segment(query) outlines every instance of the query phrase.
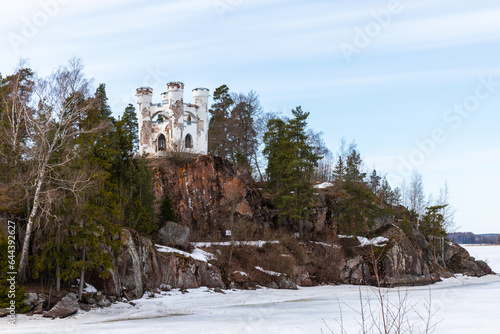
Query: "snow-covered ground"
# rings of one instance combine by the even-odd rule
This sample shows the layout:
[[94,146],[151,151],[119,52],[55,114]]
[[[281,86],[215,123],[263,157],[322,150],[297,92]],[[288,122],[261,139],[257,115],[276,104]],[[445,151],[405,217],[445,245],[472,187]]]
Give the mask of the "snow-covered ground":
[[[49,320],[38,316],[28,317],[20,314],[15,328],[7,325],[5,318],[0,320],[0,333],[118,333],[122,334],[155,333],[330,333],[328,327],[339,333],[340,308],[347,333],[359,333],[358,317],[360,291],[364,298],[373,295],[373,288],[344,285],[301,288],[297,290],[281,290],[261,289],[254,291],[228,291],[224,294],[217,293],[205,288],[196,289],[183,294],[176,290],[154,298],[145,297],[136,301],[136,307],[123,303],[117,303],[108,308],[93,310],[89,312],[80,311],[75,315],[66,319]],[[433,323],[438,323],[435,333],[500,333],[500,319],[498,311],[498,302],[500,295],[500,276],[492,275],[480,278],[473,278],[458,276],[430,286],[392,289],[387,294],[394,302],[400,296],[408,293],[408,300],[423,316],[430,295],[432,309],[437,312],[433,319]],[[472,256],[487,261],[496,272],[500,272],[500,246],[466,246]]]

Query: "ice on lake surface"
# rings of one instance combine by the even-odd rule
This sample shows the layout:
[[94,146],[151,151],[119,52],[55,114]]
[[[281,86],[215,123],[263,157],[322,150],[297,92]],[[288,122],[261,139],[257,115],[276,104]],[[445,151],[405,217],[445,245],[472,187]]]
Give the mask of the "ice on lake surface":
[[[340,308],[347,333],[359,333],[359,317],[355,310],[359,310],[359,297],[360,291],[365,298],[374,296],[372,288],[343,285],[302,288],[295,290],[281,290],[261,289],[254,291],[228,291],[224,294],[215,293],[205,288],[195,289],[186,294],[182,294],[176,290],[155,298],[144,298],[136,301],[136,307],[123,303],[117,303],[108,308],[79,313],[69,318],[52,320],[36,316],[30,317],[19,315],[16,328],[7,325],[5,318],[0,320],[0,333],[118,333],[122,334],[157,333],[330,333],[328,327],[339,333]],[[431,286],[391,289],[389,295],[392,301],[408,292],[409,300],[421,314],[425,313],[425,308],[430,293],[432,309],[437,311],[432,323],[438,323],[435,333],[500,333],[500,320],[498,306],[500,295],[500,275],[491,275],[480,278],[459,276],[445,280]],[[500,246],[465,246],[471,255],[479,259],[486,260],[493,270],[500,273]]]

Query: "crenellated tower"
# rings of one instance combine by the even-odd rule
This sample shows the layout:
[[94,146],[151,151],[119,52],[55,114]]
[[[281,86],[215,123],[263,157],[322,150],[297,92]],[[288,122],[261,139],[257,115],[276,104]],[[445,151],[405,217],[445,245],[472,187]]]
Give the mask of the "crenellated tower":
[[136,92],[138,108],[137,117],[138,117],[139,147],[139,153],[141,156],[145,153],[149,154],[154,152],[151,146],[152,136],[152,122],[150,110],[152,103],[153,89],[150,87],[139,87]]
[[184,83],[180,82],[170,82],[167,84],[168,104],[169,114],[172,115],[172,132],[173,136],[172,149],[175,150],[182,150],[182,140],[184,137],[184,104],[183,99]]
[[206,88],[194,88],[193,91],[193,95],[194,103],[197,107],[198,122],[197,127],[197,141],[199,144],[198,150],[205,152],[208,152],[208,106],[209,90]]
[[209,90],[205,88],[197,88],[193,89],[194,104],[184,103],[183,97],[184,87],[183,82],[168,82],[167,87],[167,92],[161,94],[161,102],[155,104],[152,99],[153,91],[151,87],[142,87],[137,89],[139,140],[139,155],[146,154],[158,157],[168,155],[168,151],[183,152],[198,154],[207,154],[208,150],[208,106]]

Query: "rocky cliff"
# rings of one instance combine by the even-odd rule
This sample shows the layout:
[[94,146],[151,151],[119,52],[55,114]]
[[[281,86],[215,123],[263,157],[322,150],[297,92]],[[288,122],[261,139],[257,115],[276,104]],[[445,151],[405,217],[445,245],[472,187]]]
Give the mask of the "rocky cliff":
[[[178,220],[178,224],[167,222],[157,241],[168,246],[182,245],[182,249],[194,248],[212,255],[203,261],[186,252],[172,250],[160,252],[150,239],[138,235],[135,231],[125,229],[122,235],[122,248],[114,263],[116,268],[109,272],[109,278],[103,279],[93,272],[89,282],[109,295],[124,295],[130,299],[141,297],[145,291],[169,285],[174,288],[223,287],[254,288],[259,285],[280,288],[293,288],[297,285],[307,286],[327,283],[380,284],[385,286],[429,284],[457,273],[479,276],[491,273],[490,268],[483,262],[470,257],[466,250],[455,244],[442,240],[436,252],[431,250],[428,240],[416,229],[407,234],[399,227],[394,217],[386,217],[380,221],[378,230],[368,238],[343,236],[332,239],[331,209],[342,199],[321,191],[311,221],[304,224],[306,239],[298,240],[291,234],[280,234],[280,230],[276,223],[278,212],[273,209],[272,199],[266,197],[244,172],[235,170],[227,160],[210,156],[198,156],[181,162],[170,159],[155,159],[152,163],[154,174],[154,193],[158,201],[167,193],[171,197]],[[239,243],[234,240],[264,240],[268,241]],[[193,242],[208,241],[189,247],[185,240]],[[226,230],[231,230],[231,236],[226,236]],[[174,235],[180,235],[176,241]]]
[[243,230],[241,226],[247,227],[245,233],[250,237],[252,233],[257,233],[257,229],[261,229],[261,223],[267,219],[262,209],[262,194],[251,185],[250,178],[245,172],[236,170],[229,161],[218,157],[210,156],[198,156],[188,160],[185,164],[176,163],[172,160],[162,159],[155,159],[152,163],[155,175],[154,182],[154,195],[159,201],[167,192],[175,204],[175,209],[179,222],[191,229],[192,240],[211,240],[224,237],[227,229]]

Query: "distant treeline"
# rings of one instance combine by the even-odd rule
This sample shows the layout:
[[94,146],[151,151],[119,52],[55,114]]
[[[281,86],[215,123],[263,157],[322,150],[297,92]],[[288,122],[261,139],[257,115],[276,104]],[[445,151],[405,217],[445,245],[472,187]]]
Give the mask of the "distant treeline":
[[500,244],[500,234],[475,234],[471,232],[454,232],[448,234],[448,238],[452,241],[459,244]]

